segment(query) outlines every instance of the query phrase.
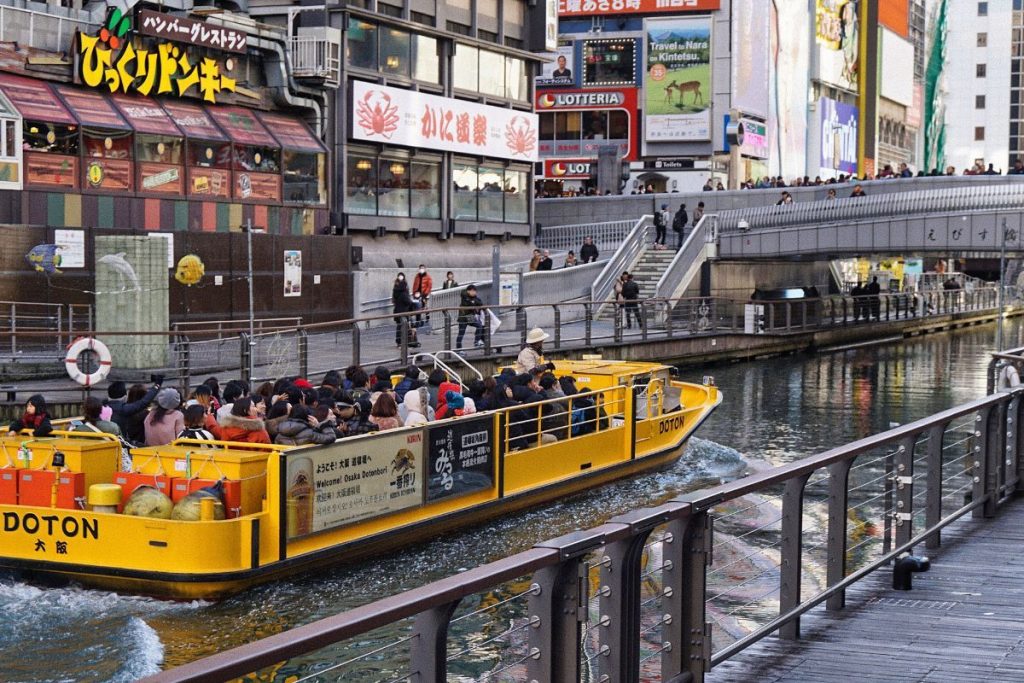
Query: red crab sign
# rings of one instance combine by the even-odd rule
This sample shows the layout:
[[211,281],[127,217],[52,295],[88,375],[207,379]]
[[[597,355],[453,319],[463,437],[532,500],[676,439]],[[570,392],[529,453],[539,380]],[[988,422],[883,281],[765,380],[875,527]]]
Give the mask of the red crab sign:
[[362,140],[465,153],[482,156],[527,161],[538,161],[538,117],[534,114],[357,81],[353,83],[353,137]]

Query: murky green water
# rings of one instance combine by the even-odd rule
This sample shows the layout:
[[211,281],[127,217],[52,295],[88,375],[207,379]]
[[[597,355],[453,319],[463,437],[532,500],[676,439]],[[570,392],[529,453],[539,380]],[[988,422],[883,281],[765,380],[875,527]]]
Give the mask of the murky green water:
[[[125,681],[305,623],[524,549],[541,540],[582,527],[595,525],[619,512],[651,504],[738,473],[747,461],[776,464],[800,458],[983,395],[987,357],[994,344],[994,326],[988,325],[886,345],[818,356],[804,355],[710,368],[726,397],[722,406],[701,429],[683,459],[668,470],[638,477],[597,491],[424,544],[369,562],[264,586],[219,603],[170,603],[73,588],[37,588],[0,574],[0,612],[5,626],[0,631],[0,681]],[[1018,322],[1006,323],[1007,346],[1024,345],[1024,332]],[[683,376],[698,381],[701,371],[689,370]]]

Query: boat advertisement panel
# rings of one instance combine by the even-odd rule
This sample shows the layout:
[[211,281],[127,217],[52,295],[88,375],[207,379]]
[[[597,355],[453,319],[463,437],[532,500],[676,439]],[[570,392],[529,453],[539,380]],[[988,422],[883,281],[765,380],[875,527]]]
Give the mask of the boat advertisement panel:
[[291,539],[417,506],[423,502],[422,458],[423,454],[423,430],[402,430],[391,434],[383,433],[367,439],[343,440],[327,447],[300,452],[288,457],[285,486],[287,536]]
[[711,139],[711,33],[712,23],[710,17],[673,17],[662,19],[646,19],[645,79],[644,92],[645,135],[648,142],[706,140]]
[[427,431],[427,473],[428,478],[427,501],[432,502],[441,499],[494,488],[494,479],[496,454],[493,416],[484,415],[479,417],[432,424]]

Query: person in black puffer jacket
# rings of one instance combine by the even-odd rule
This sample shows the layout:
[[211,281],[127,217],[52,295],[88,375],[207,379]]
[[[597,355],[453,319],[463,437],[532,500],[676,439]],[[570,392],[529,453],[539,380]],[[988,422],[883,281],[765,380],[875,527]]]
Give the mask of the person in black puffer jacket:
[[333,443],[337,438],[333,426],[330,421],[319,422],[311,416],[306,407],[301,404],[293,407],[287,419],[277,425],[277,435],[274,440],[276,445],[299,446],[314,444],[321,445]]

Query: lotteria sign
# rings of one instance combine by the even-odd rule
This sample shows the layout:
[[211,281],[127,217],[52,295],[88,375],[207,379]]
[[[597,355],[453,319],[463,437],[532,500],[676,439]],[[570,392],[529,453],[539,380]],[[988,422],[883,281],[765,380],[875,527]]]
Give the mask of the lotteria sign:
[[144,47],[133,39],[131,17],[114,8],[110,11],[102,28],[94,35],[78,32],[77,37],[78,77],[87,87],[105,89],[110,92],[135,93],[145,96],[168,95],[177,97],[198,96],[209,103],[215,103],[217,95],[222,91],[235,92],[236,80],[222,74],[222,65],[216,60],[206,56],[190,57],[185,49],[170,42],[160,42],[150,47]]
[[623,109],[635,114],[637,103],[637,89],[602,89],[598,90],[541,90],[536,93],[536,111],[539,113],[548,110]]
[[548,159],[544,161],[544,177],[550,179],[590,179],[593,160],[587,159]]

